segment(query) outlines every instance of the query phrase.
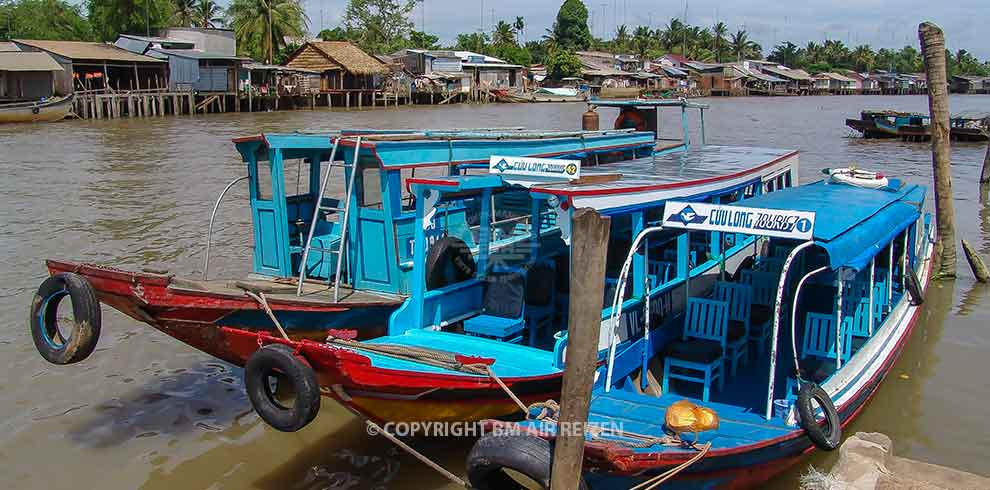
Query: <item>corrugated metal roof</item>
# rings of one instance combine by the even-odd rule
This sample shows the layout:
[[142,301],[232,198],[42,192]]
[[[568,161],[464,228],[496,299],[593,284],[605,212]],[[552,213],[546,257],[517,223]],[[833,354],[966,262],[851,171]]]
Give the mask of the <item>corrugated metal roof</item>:
[[220,53],[210,52],[194,49],[175,49],[155,48],[148,51],[149,55],[157,58],[160,55],[165,58],[169,56],[175,56],[189,59],[206,60],[214,59],[215,60],[231,60],[235,61],[250,60],[250,58],[228,55]]
[[110,44],[94,42],[61,41],[41,40],[29,40],[15,39],[14,42],[20,45],[28,46],[46,51],[71,60],[97,60],[152,63],[162,63],[163,61],[147,56],[133,53]]
[[794,80],[810,80],[811,78],[804,70],[784,68],[780,68],[773,66],[768,66],[764,65],[761,69],[772,74],[782,77]]
[[62,71],[62,67],[48,54],[43,52],[28,52],[13,51],[9,52],[0,52],[0,71]]

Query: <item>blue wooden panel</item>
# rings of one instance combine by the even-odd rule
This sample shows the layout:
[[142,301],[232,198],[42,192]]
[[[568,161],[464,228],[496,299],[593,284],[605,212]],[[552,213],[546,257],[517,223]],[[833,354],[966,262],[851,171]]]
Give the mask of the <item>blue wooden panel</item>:
[[362,216],[359,220],[360,233],[358,254],[360,263],[360,269],[357,286],[362,287],[368,287],[364,283],[373,282],[385,285],[390,284],[391,276],[391,269],[395,262],[393,257],[390,261],[391,254],[386,243],[386,229],[384,221]]
[[266,272],[277,274],[279,269],[279,247],[277,242],[276,223],[276,214],[274,209],[267,209],[260,207],[256,207],[256,232],[255,255],[258,261],[258,266],[264,269],[268,269]]

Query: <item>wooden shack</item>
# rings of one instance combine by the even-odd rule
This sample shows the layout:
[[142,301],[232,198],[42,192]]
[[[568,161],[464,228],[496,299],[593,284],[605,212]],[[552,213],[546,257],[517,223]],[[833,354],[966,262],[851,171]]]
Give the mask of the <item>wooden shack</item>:
[[46,52],[64,69],[55,75],[55,93],[66,94],[71,93],[75,90],[99,90],[104,89],[125,90],[155,87],[163,87],[167,79],[166,68],[167,64],[161,60],[128,51],[110,44],[90,42],[15,39],[14,42],[20,50],[30,52]]
[[57,94],[55,90],[55,74],[63,71],[62,67],[46,53],[36,52],[2,51],[0,55],[0,102],[36,100],[64,94]]
[[374,105],[377,93],[381,91],[382,76],[390,73],[389,67],[376,58],[370,55],[348,41],[309,41],[291,54],[284,66],[315,71],[321,73],[320,91],[331,101],[331,95],[348,107],[353,102],[360,106],[367,102]]

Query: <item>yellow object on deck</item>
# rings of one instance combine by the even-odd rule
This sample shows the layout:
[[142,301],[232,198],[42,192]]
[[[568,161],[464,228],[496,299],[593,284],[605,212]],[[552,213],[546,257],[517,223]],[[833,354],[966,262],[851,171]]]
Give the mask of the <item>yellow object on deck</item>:
[[719,419],[717,414],[711,409],[697,405],[687,400],[681,400],[672,404],[667,408],[665,416],[665,423],[669,429],[678,434],[685,432],[698,432],[716,429],[719,427]]

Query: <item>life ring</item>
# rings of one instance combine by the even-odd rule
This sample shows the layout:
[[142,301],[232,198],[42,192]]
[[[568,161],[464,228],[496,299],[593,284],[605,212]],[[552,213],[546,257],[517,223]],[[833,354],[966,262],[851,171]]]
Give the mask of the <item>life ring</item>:
[[832,182],[841,183],[869,189],[879,189],[889,186],[889,181],[883,173],[864,170],[853,167],[846,168],[828,169],[828,174]]
[[924,293],[919,280],[914,270],[908,269],[905,279],[906,288],[908,291],[911,298],[911,306],[918,306],[924,303]]
[[637,131],[645,131],[647,128],[647,123],[642,111],[635,108],[623,108],[620,112],[614,123],[614,129],[634,129]]
[[476,272],[476,265],[470,249],[464,241],[456,237],[445,236],[434,243],[430,248],[426,263],[426,284],[428,290],[438,289],[445,286],[473,278]]
[[[796,405],[799,417],[799,422],[809,438],[818,448],[828,451],[835,450],[841,444],[842,432],[841,423],[831,398],[820,386],[814,383],[806,383],[801,386],[798,396]],[[820,425],[817,419],[816,410],[811,401],[815,400],[824,414],[824,424]]]
[[[534,487],[517,480],[518,475],[523,475],[528,482],[537,484],[538,488],[549,489],[550,485],[552,454],[549,442],[541,438],[529,435],[489,435],[478,440],[472,448],[467,459],[467,475],[472,488],[480,490],[520,490]],[[582,477],[579,482],[579,490],[588,490],[587,484]],[[513,470],[514,475],[507,474],[503,469]]]
[[[306,426],[317,416],[320,406],[320,388],[314,371],[308,362],[291,347],[283,344],[270,344],[259,349],[251,355],[246,365],[244,378],[247,394],[254,409],[264,421],[277,430],[285,432],[295,432]],[[271,386],[273,377],[277,384],[287,383],[294,397],[291,407],[283,404],[278,395],[284,392],[285,386]]]
[[[101,331],[101,312],[99,300],[93,287],[85,278],[77,274],[65,272],[48,277],[39,287],[32,301],[30,316],[31,334],[37,350],[48,362],[59,365],[71,364],[84,360],[95,350]],[[71,325],[59,325],[58,305],[66,296],[71,300],[73,317]]]

